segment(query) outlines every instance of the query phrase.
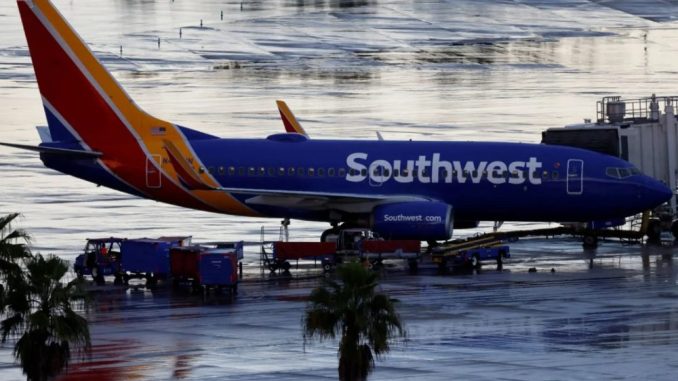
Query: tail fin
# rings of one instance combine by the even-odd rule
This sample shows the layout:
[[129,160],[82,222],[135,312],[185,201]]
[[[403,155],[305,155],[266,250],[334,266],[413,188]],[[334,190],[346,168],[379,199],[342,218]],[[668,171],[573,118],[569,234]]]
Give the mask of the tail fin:
[[52,137],[56,141],[76,140],[104,154],[114,154],[110,147],[136,145],[138,140],[148,143],[150,137],[159,131],[170,132],[175,129],[170,123],[151,117],[140,109],[130,98],[118,83],[96,58],[88,47],[48,0],[17,0],[36,75]]
[[279,112],[284,125],[287,132],[295,132],[304,135],[308,137],[308,135],[296,118],[285,102],[281,100],[276,101],[278,108]]
[[[193,208],[242,214],[253,214],[228,194],[210,195],[197,194],[184,186],[174,168],[170,165],[165,148],[165,141],[173,142],[176,152],[193,165],[202,166],[201,162],[190,145],[189,140],[178,126],[151,116],[139,108],[101,63],[49,0],[17,0],[39,88],[47,116],[51,138],[56,141],[78,143],[83,150],[102,153],[98,162],[113,176],[150,198]],[[199,175],[203,183],[215,188],[219,183],[207,172]],[[196,138],[202,139],[214,137],[188,130]]]

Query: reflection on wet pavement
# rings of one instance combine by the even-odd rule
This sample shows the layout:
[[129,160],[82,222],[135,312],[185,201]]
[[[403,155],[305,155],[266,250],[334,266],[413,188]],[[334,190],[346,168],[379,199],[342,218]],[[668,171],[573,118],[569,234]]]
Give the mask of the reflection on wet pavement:
[[[677,5],[669,1],[542,0],[326,1],[75,1],[58,0],[56,4],[140,105],[150,112],[172,121],[219,136],[260,137],[283,130],[273,101],[284,98],[312,136],[373,139],[377,130],[389,139],[540,141],[540,131],[595,116],[594,102],[604,95],[674,94],[678,52]],[[592,259],[576,243],[530,240],[513,245],[514,258],[504,273],[488,270],[481,274],[441,277],[426,273],[416,278],[390,273],[382,287],[399,299],[409,334],[408,342],[378,364],[374,379],[530,379],[615,378],[671,379],[677,342],[676,273],[672,253],[606,243]],[[236,301],[212,298],[204,302],[194,296],[138,288],[122,291],[110,288],[99,291],[96,308],[90,314],[95,345],[91,362],[74,364],[65,379],[335,379],[336,355],[332,342],[302,347],[299,321],[305,298],[316,279],[247,282]],[[266,239],[277,239],[279,221],[206,214],[139,199],[89,184],[45,169],[35,155],[0,146],[0,214],[18,210],[26,216],[20,223],[33,234],[35,250],[74,260],[88,237],[113,235],[130,237],[193,234],[195,241],[236,240],[258,241],[262,224],[267,226]],[[35,145],[39,138],[32,126],[46,124],[15,4],[9,0],[0,4],[0,116],[0,140]],[[292,238],[316,241],[323,224],[293,221]],[[2,380],[22,380],[7,345],[0,350]],[[246,251],[246,271],[252,279],[258,272],[258,248]],[[492,228],[489,222],[479,228],[454,233],[461,237]],[[536,224],[507,223],[504,228],[528,228]],[[537,274],[526,273],[531,266],[540,268]]]

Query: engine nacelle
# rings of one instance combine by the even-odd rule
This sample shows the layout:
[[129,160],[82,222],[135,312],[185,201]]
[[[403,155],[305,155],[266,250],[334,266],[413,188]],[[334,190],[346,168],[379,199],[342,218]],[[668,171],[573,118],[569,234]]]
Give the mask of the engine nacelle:
[[421,201],[414,201],[380,205],[374,208],[371,219],[372,230],[378,233],[386,239],[408,239],[424,241],[439,240],[448,240],[452,235],[453,222],[452,213],[452,207],[446,203]]

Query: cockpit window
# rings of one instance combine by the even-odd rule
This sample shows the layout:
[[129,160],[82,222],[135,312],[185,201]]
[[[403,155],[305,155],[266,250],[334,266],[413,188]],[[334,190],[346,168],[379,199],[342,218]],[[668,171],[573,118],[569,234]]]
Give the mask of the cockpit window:
[[632,176],[641,174],[640,170],[634,167],[607,167],[606,170],[606,176],[617,179],[624,179]]

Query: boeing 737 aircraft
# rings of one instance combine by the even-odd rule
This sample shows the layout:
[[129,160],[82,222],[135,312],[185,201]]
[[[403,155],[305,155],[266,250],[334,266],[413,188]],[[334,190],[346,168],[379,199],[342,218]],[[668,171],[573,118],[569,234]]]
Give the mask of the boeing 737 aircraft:
[[[621,218],[653,208],[671,198],[670,189],[617,158],[575,148],[534,144],[467,142],[335,140],[310,139],[290,122],[289,133],[275,134],[263,139],[224,139],[167,122],[149,115],[139,108],[48,0],[18,0],[18,4],[49,127],[39,132],[44,141],[38,147],[10,144],[15,147],[37,150],[46,167],[101,185],[142,197],[186,207],[227,214],[322,221],[371,227],[382,235],[391,238],[426,240],[448,240],[454,227],[474,226],[477,221],[538,221],[573,222]],[[290,111],[288,123],[294,119]]]

